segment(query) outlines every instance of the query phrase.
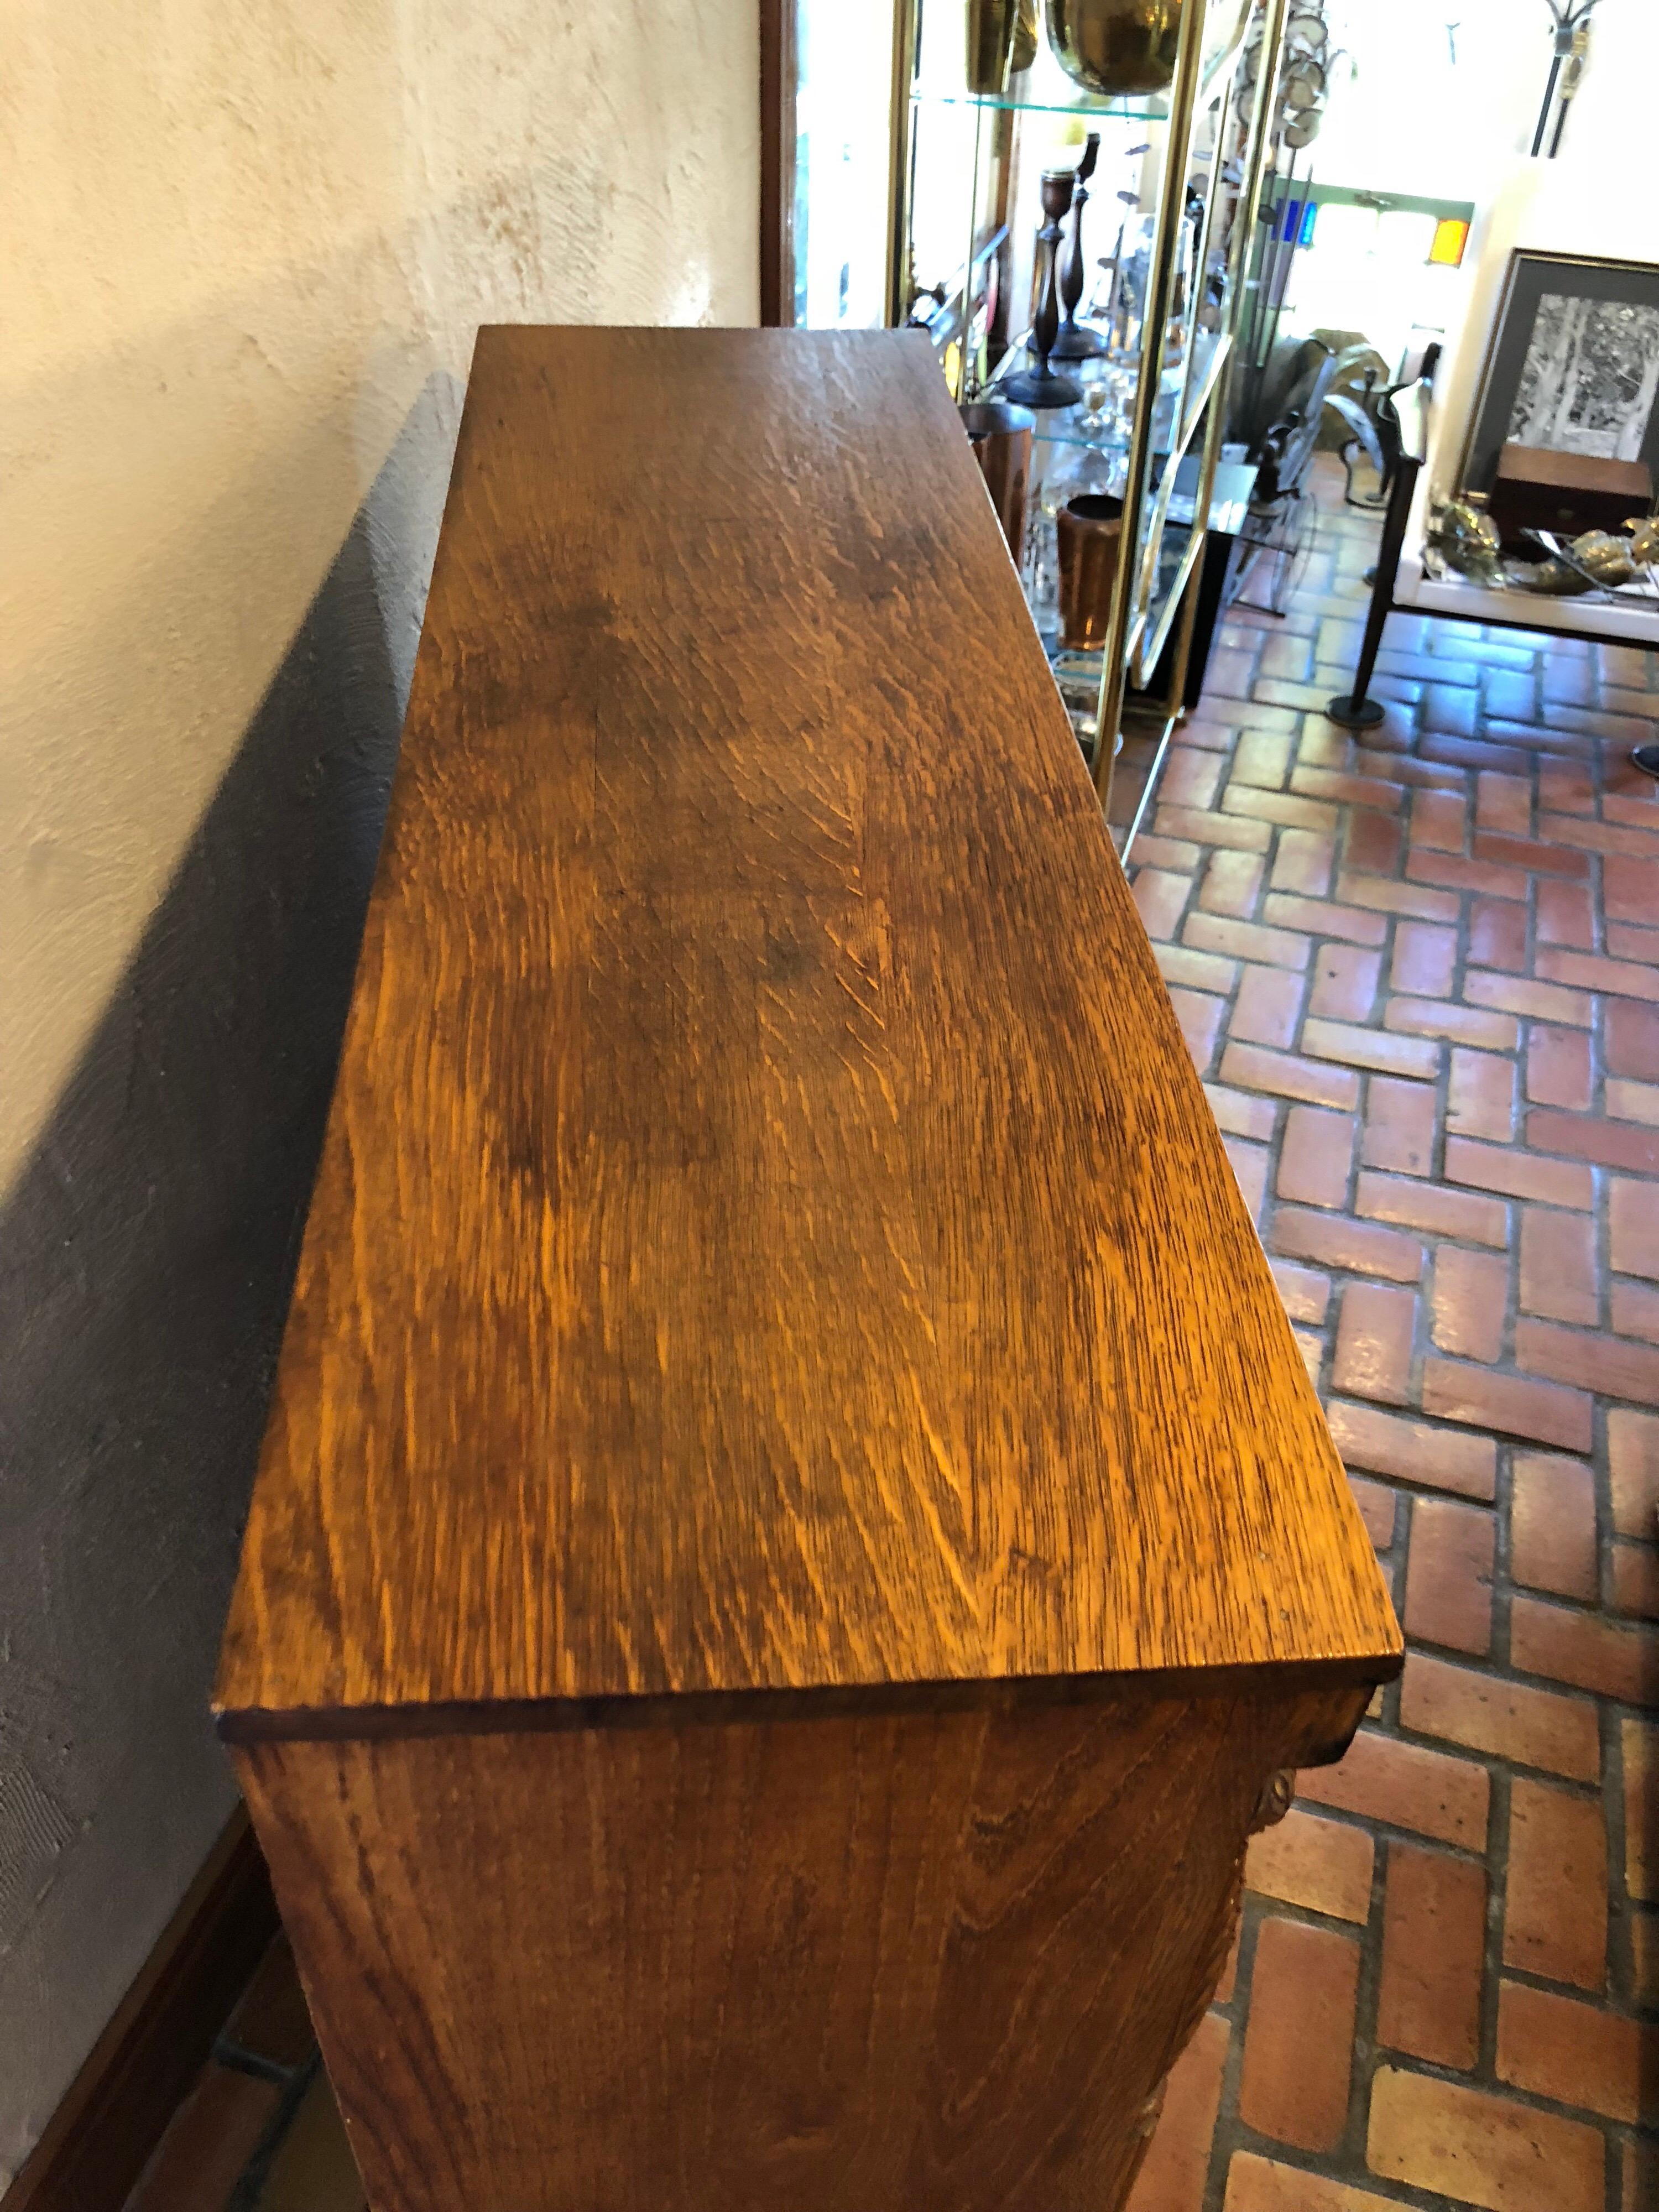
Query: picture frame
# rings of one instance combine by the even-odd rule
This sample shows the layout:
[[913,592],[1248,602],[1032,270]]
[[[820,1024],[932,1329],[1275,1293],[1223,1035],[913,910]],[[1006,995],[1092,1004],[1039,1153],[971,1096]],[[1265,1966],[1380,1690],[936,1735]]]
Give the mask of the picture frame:
[[1459,482],[1463,492],[1490,493],[1503,447],[1510,442],[1606,459],[1643,462],[1659,485],[1659,264],[1519,249],[1511,253],[1460,465]]

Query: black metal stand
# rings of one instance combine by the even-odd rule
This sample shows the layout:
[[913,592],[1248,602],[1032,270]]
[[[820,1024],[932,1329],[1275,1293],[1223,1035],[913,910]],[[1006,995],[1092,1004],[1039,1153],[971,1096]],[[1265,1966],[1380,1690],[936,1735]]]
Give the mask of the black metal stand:
[[[1332,700],[1325,711],[1330,720],[1345,727],[1361,731],[1376,727],[1385,719],[1385,708],[1367,696],[1389,614],[1395,610],[1398,571],[1418,480],[1426,459],[1431,365],[1425,363],[1425,379],[1404,392],[1386,397],[1380,414],[1395,410],[1396,423],[1389,426],[1384,444],[1390,443],[1393,428],[1400,429],[1400,447],[1360,655],[1351,693]],[[1548,623],[1474,607],[1445,610],[1413,605],[1411,612],[1481,623],[1486,628],[1509,629],[1608,642],[1627,641],[1558,621]],[[1631,757],[1637,767],[1659,780],[1659,743],[1636,747]],[[1406,414],[1400,414],[1395,398],[1404,401]]]
[[[1534,159],[1544,152],[1547,137],[1550,139],[1547,158],[1556,159],[1560,152],[1568,110],[1578,89],[1588,40],[1589,20],[1599,0],[1547,0],[1554,19],[1553,62],[1531,149]],[[1582,47],[1578,40],[1582,32],[1586,44]],[[1553,137],[1550,129],[1553,113],[1555,120]]]
[[997,395],[1020,405],[1042,410],[1073,406],[1081,400],[1081,389],[1073,379],[1055,374],[1048,365],[1060,321],[1057,256],[1062,234],[1062,222],[1071,207],[1076,174],[1072,168],[1044,171],[1042,180],[1042,201],[1045,219],[1037,238],[1042,275],[1040,295],[1030,339],[1037,356],[1037,367],[1002,379]]
[[1328,719],[1341,726],[1358,731],[1374,729],[1384,722],[1386,709],[1367,696],[1382,640],[1387,617],[1395,606],[1395,591],[1417,483],[1425,457],[1420,447],[1409,451],[1401,431],[1393,394],[1382,400],[1378,415],[1395,419],[1388,423],[1387,444],[1399,446],[1383,526],[1382,542],[1361,652],[1351,694],[1332,698],[1326,710]]

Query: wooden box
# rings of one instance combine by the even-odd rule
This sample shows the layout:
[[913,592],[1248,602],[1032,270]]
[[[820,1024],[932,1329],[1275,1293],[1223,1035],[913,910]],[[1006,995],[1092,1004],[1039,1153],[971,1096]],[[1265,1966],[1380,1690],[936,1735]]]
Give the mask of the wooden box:
[[216,1696],[376,2212],[1113,2212],[1144,2153],[1165,2074],[1212,1995],[1235,1928],[1246,1837],[1283,1805],[1282,1771],[1338,1755],[1401,1644],[1374,1559],[1115,856],[969,448],[921,336],[514,329],[480,336],[384,842]]
[[1535,528],[1570,538],[1595,529],[1615,532],[1653,508],[1654,486],[1646,464],[1606,459],[1509,444],[1502,449],[1488,505],[1507,550],[1538,550],[1524,533]]

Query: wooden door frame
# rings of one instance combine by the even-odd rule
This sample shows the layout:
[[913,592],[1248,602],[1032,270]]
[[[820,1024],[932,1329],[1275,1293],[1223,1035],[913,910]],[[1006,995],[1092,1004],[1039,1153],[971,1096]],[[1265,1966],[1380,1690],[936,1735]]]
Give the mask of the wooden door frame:
[[759,321],[763,327],[793,325],[794,293],[793,204],[797,66],[794,0],[759,0],[760,107]]

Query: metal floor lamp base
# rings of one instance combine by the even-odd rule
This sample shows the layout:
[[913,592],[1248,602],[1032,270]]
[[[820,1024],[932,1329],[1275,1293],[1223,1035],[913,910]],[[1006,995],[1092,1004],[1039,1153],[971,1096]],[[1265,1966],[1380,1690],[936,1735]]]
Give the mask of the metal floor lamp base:
[[1650,743],[1633,748],[1630,756],[1632,764],[1650,777],[1659,781],[1659,743]]
[[1352,696],[1340,696],[1331,700],[1325,709],[1328,719],[1344,727],[1355,730],[1369,730],[1381,726],[1386,719],[1386,708],[1368,698],[1357,698]]

